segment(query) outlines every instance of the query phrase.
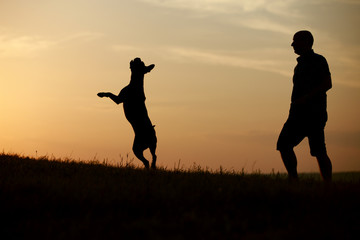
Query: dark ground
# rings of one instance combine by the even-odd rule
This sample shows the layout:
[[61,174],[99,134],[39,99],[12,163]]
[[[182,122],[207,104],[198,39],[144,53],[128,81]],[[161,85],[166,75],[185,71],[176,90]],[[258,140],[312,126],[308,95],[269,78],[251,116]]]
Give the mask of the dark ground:
[[111,167],[96,163],[89,164],[41,159],[32,159],[15,155],[0,154],[0,239],[7,239],[232,239],[360,239],[360,173],[339,173],[334,175],[334,181],[331,185],[323,183],[318,175],[301,174],[299,182],[289,182],[284,174],[253,174],[217,172],[213,173],[202,170],[147,171],[130,167]]

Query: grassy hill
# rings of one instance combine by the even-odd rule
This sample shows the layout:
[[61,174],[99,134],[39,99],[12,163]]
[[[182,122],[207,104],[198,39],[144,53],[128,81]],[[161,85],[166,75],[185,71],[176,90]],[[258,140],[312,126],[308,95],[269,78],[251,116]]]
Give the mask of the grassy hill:
[[360,239],[360,173],[341,173],[335,175],[333,184],[324,184],[318,175],[300,175],[300,182],[289,182],[284,174],[259,174],[229,173],[221,171],[214,173],[199,169],[185,170],[166,170],[148,171],[131,167],[114,167],[96,163],[85,163],[70,161],[50,160],[45,158],[35,159],[16,155],[0,154],[0,193],[1,239],[35,238],[40,239],[264,239],[337,239]]

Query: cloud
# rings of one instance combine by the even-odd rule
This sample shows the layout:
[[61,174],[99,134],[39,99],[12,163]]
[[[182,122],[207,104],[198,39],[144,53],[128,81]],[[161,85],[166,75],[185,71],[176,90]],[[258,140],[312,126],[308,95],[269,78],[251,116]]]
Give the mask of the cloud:
[[75,33],[62,38],[57,42],[59,43],[63,42],[78,41],[92,41],[100,38],[104,36],[104,34],[99,32],[95,32],[83,31],[81,32]]
[[[262,39],[270,49],[271,39],[277,39],[278,43],[285,38],[291,40],[292,35],[298,30],[307,29],[315,33],[315,50],[325,55],[329,61],[331,70],[333,70],[334,76],[340,84],[358,88],[360,84],[358,80],[359,50],[356,44],[358,33],[353,29],[349,29],[348,26],[354,26],[357,20],[356,15],[344,16],[345,13],[354,14],[351,10],[355,10],[360,4],[359,0],[320,0],[306,1],[284,0],[168,0],[139,0],[160,8],[172,9],[175,13],[180,12],[182,16],[208,18],[213,22],[217,21],[224,25],[240,27],[237,33],[244,32],[242,28],[250,29],[257,32],[252,35]],[[281,56],[269,52],[265,54],[250,46],[246,54],[241,53],[236,56],[231,53],[192,48],[175,47],[169,50],[171,54],[179,59],[186,59],[199,61],[210,64],[225,64],[279,73],[288,76],[296,62],[287,63],[283,61],[289,59],[289,55],[281,54]],[[328,17],[339,13],[339,22],[333,26],[322,23]],[[328,11],[327,15],[321,16],[317,14]],[[286,49],[284,44],[284,50],[291,54],[291,49]],[[254,56],[261,56],[261,59],[255,59]],[[348,22],[350,18],[355,20],[352,22]]]
[[55,46],[73,41],[91,41],[98,38],[102,36],[102,33],[88,32],[81,32],[69,35],[56,40],[40,36],[33,35],[29,35],[15,36],[4,33],[2,35],[0,32],[0,57],[6,58],[23,57],[32,57],[36,56],[40,52],[46,51]]
[[288,6],[295,1],[293,0],[240,0],[242,1],[234,0],[165,0],[167,1],[159,0],[141,0],[141,1],[162,7],[182,9],[189,10],[206,12],[211,13],[224,13],[228,14],[230,13],[249,12],[253,12],[257,11],[262,10],[276,14],[282,15],[288,12]]
[[141,50],[142,49],[136,46],[130,45],[119,44],[115,44],[117,45],[113,45],[112,48],[115,52],[132,52],[136,51],[137,52]]
[[[289,78],[293,75],[292,70],[296,63],[295,61],[288,61],[288,49],[282,49],[271,48],[265,49],[250,49],[246,51],[239,51],[234,53],[224,52],[214,52],[205,50],[180,47],[169,47],[160,51],[166,54],[166,58],[171,58],[176,61],[184,61],[182,62],[195,61],[205,64],[230,66],[276,73]],[[340,84],[345,86],[359,88],[360,84],[357,77],[359,73],[357,66],[359,66],[360,62],[357,57],[359,54],[359,48],[353,49],[354,53],[344,53],[344,56],[337,54],[338,55],[332,54],[328,56],[335,60],[334,65],[330,65],[330,68],[335,74],[337,76],[335,80],[337,84]],[[335,70],[340,68],[343,70],[340,76]],[[255,56],[261,56],[261,59],[260,59]],[[333,52],[338,54],[338,51]]]
[[[150,51],[154,54],[160,55],[169,60],[180,62],[196,62],[209,65],[218,65],[238,67],[276,73],[287,77],[291,76],[291,71],[288,70],[292,68],[287,61],[275,60],[273,57],[275,53],[278,56],[286,54],[283,49],[263,49],[232,52],[220,52],[177,46],[161,46],[155,47],[151,50],[140,47],[142,46],[124,45],[119,44],[112,47],[115,52],[122,52],[126,51],[135,52],[141,52]],[[261,56],[263,59],[258,59],[253,56]]]
[[252,29],[259,30],[269,31],[286,34],[287,35],[292,35],[294,32],[293,27],[282,24],[274,21],[270,21],[266,18],[261,18],[257,17],[259,18],[253,18],[241,19],[238,23],[238,24]]
[[12,37],[6,35],[0,36],[0,56],[5,57],[33,56],[36,52],[43,51],[56,44],[56,42],[47,40],[40,37],[34,36],[26,36]]
[[[256,59],[251,56],[256,56],[251,51],[247,52],[240,52],[235,55],[226,54],[209,52],[201,50],[193,49],[178,47],[172,47],[167,49],[168,55],[169,55],[178,60],[182,60],[187,61],[189,60],[201,62],[206,64],[230,66],[239,67],[276,73],[288,77],[290,76],[289,70],[284,68],[288,63],[279,61],[274,61],[274,59]],[[272,52],[276,52],[276,50],[271,50]],[[263,51],[266,52],[266,50]]]
[[184,11],[188,11],[194,15],[192,16],[200,16],[217,17],[220,21],[224,21],[230,24],[237,24],[252,29],[264,31],[269,31],[286,34],[290,34],[293,33],[293,27],[289,19],[299,18],[301,17],[297,12],[293,6],[295,0],[244,0],[240,1],[236,0],[169,0],[165,1],[159,0],[141,0],[141,1],[160,7],[175,9]]
[[[342,4],[347,4],[360,5],[360,2],[357,0],[332,0],[335,2],[344,3]],[[321,2],[321,0],[318,0],[318,2]]]

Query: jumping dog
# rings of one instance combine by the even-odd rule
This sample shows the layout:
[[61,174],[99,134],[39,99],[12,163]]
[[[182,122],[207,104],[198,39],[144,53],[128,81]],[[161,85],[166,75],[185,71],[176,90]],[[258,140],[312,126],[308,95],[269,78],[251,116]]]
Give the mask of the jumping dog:
[[132,149],[136,157],[143,162],[145,168],[149,169],[149,161],[144,157],[143,152],[149,147],[152,157],[151,168],[156,169],[156,160],[157,158],[156,153],[157,139],[155,129],[150,120],[145,103],[144,82],[144,75],[152,70],[156,66],[153,64],[146,66],[140,58],[136,58],[130,62],[131,75],[131,79],[129,84],[121,90],[119,94],[115,95],[109,92],[99,92],[97,95],[102,98],[107,97],[109,98],[117,104],[123,103],[123,107],[126,119],[130,122],[135,134],[135,136]]

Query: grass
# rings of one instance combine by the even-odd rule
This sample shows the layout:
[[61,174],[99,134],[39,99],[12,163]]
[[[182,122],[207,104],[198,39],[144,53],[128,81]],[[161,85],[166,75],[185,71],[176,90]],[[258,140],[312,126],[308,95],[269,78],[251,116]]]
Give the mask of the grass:
[[186,170],[182,169],[149,171],[136,168],[129,164],[115,167],[95,162],[87,163],[68,160],[64,161],[43,157],[36,159],[3,153],[0,157],[0,215],[2,220],[0,235],[1,239],[35,238],[40,239],[286,239],[359,239],[360,221],[360,173],[344,173],[334,174],[334,181],[331,185],[323,183],[318,174],[302,174],[299,182],[288,182],[285,174],[268,174],[218,171],[212,172],[196,167]]

